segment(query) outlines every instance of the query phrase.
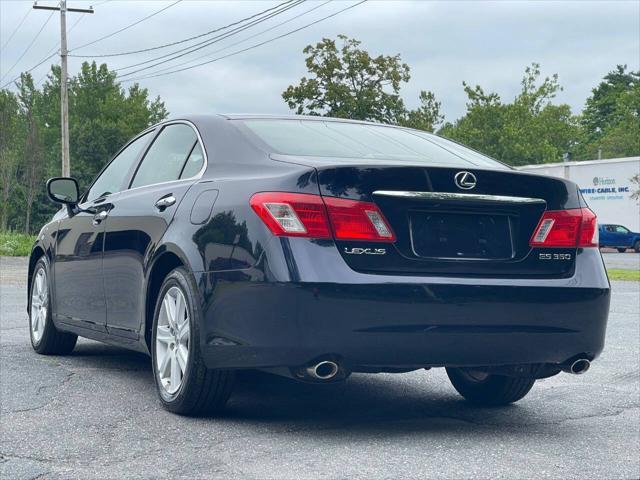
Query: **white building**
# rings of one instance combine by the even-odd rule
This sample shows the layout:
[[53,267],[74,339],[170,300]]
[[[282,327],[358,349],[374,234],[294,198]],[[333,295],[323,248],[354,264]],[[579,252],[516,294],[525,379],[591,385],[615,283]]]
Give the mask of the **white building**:
[[639,189],[640,185],[631,182],[631,177],[640,173],[640,157],[631,157],[612,159],[532,165],[519,167],[520,170],[530,173],[552,176],[568,179],[577,183],[588,205],[597,214],[599,223],[609,223],[623,225],[635,232],[640,232],[640,200],[631,198],[632,193]]

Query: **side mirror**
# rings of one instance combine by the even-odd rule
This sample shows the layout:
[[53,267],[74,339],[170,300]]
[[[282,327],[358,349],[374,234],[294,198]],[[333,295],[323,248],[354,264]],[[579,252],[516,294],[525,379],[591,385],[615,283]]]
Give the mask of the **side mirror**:
[[77,205],[79,198],[79,189],[76,179],[69,177],[56,177],[48,180],[47,183],[47,191],[48,195],[54,202],[69,205]]

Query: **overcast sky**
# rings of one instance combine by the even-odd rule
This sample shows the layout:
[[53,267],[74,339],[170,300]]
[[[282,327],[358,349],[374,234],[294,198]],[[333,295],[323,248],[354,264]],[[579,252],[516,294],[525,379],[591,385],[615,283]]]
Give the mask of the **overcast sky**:
[[[447,120],[452,121],[464,113],[466,99],[461,85],[463,80],[498,93],[506,100],[518,93],[524,68],[532,62],[540,62],[544,76],[558,73],[564,89],[556,101],[569,103],[576,113],[581,109],[592,88],[617,64],[628,64],[634,71],[640,68],[640,1],[537,2],[441,1],[376,1],[372,0],[289,36],[240,54],[180,73],[140,81],[152,94],[161,96],[172,114],[218,112],[286,113],[288,109],[281,97],[282,91],[306,73],[302,49],[308,44],[342,33],[360,40],[371,54],[399,54],[411,68],[411,81],[402,87],[402,95],[408,106],[416,106],[420,89],[433,90],[442,104]],[[184,0],[126,31],[71,53],[88,55],[105,54],[148,48],[194,36],[252,15],[282,2]],[[32,46],[11,71],[7,72],[25,51],[51,13],[33,9],[5,47],[12,32],[31,8],[32,2],[0,0],[0,76],[5,76],[0,85],[33,66],[55,49],[59,41],[59,16],[54,14]],[[309,1],[271,19],[194,53],[136,75],[137,76],[205,55],[200,62],[234,52],[298,28],[356,3],[352,1]],[[174,2],[118,0],[68,1],[70,7],[95,6],[94,15],[68,14],[68,29],[82,16],[69,35],[69,46],[71,50],[127,26],[169,5]],[[155,51],[105,59],[111,69],[125,67],[180,49],[187,43]],[[312,9],[316,9],[262,35],[256,34]],[[48,70],[47,63],[33,70],[34,79],[39,80]],[[70,59],[70,75],[77,72],[81,59]],[[39,0],[40,5],[56,5],[54,1]],[[254,37],[232,47],[249,36]]]

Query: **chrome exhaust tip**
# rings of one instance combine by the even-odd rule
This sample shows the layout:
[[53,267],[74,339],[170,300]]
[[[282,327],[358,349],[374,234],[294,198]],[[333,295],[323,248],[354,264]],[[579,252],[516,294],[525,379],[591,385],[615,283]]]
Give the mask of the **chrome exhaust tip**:
[[589,370],[591,363],[588,359],[582,358],[583,359],[578,359],[573,362],[567,366],[563,368],[563,372],[564,371],[571,374],[578,375],[586,373]]
[[338,374],[339,370],[338,364],[332,361],[325,360],[318,363],[310,366],[306,368],[307,374],[312,378],[319,380],[329,380],[333,378]]

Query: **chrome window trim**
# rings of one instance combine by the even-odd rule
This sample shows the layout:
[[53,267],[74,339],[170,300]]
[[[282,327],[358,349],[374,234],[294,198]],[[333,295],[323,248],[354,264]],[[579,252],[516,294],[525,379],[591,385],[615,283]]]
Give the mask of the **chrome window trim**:
[[[158,185],[164,185],[191,180],[197,180],[202,177],[208,166],[208,155],[201,136],[195,124],[187,120],[171,120],[164,123],[157,124],[144,131],[154,128],[158,128],[160,129],[149,146],[147,148],[138,164],[134,173],[130,180],[128,188],[122,191],[123,192],[127,192]],[[131,188],[133,181],[149,150],[159,135],[161,135],[164,128],[176,124],[185,124],[191,127],[196,134],[197,140],[200,144],[203,153],[204,161],[203,166],[197,174],[191,177],[172,180],[143,185]],[[193,149],[193,148],[189,151],[189,155],[185,159],[185,163]],[[122,193],[120,192],[113,192],[116,193]]]
[[[195,124],[188,120],[170,120],[152,125],[140,132],[132,138],[119,149],[93,180],[81,198],[82,202],[78,205],[95,204],[99,199],[101,202],[105,199],[124,192],[135,190],[155,185],[161,185],[190,180],[198,180],[203,176],[208,166],[208,155],[203,141],[199,131]],[[188,125],[196,132],[197,140],[201,146],[204,158],[204,163],[202,168],[195,176],[187,178],[167,181],[131,188],[130,187],[140,165],[156,138],[164,127],[173,124],[180,124],[180,123]],[[115,159],[123,151],[131,144],[143,136],[157,129],[161,129],[155,133],[150,143],[142,155],[142,157],[138,163],[134,174],[128,183],[128,186],[124,189],[116,192],[112,192],[108,197],[99,197],[90,201],[86,201],[84,197],[99,178],[108,167]]]
[[376,195],[390,197],[431,200],[438,200],[445,201],[449,200],[458,201],[472,201],[493,203],[547,204],[545,200],[540,198],[517,197],[509,196],[474,194],[442,192],[427,192],[405,191],[395,191],[379,190],[373,192],[372,195]]

